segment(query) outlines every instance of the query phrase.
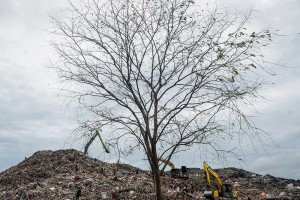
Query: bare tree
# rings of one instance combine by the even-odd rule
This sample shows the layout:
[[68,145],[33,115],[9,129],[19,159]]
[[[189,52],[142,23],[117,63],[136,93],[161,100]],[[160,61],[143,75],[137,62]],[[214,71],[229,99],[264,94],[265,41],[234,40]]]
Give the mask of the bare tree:
[[53,66],[73,98],[90,114],[79,130],[83,130],[98,127],[105,131],[105,137],[113,144],[123,143],[129,151],[135,148],[143,149],[151,167],[157,199],[162,199],[159,158],[170,160],[175,153],[189,149],[194,144],[211,146],[216,153],[228,150],[221,148],[224,139],[232,139],[236,134],[240,138],[247,135],[252,139],[260,139],[264,133],[256,127],[247,114],[248,110],[255,102],[264,83],[263,76],[271,73],[265,65],[261,49],[268,45],[273,35],[267,29],[257,32],[249,29],[248,23],[251,13],[243,14],[232,14],[221,8],[210,9],[202,5],[197,5],[191,0],[108,0],[104,5],[95,0],[84,1],[79,5],[73,5],[65,18],[53,18],[55,39],[53,45],[59,55],[59,60]]

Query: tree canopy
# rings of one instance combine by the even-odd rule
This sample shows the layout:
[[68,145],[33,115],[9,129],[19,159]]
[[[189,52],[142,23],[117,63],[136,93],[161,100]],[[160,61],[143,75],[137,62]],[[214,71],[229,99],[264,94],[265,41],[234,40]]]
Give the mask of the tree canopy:
[[236,134],[240,139],[246,135],[253,139],[260,139],[263,133],[251,120],[247,114],[248,108],[253,106],[260,94],[260,90],[265,82],[264,77],[271,74],[264,62],[264,56],[261,50],[267,46],[272,39],[273,34],[267,29],[259,31],[252,30],[248,23],[252,13],[231,13],[223,8],[211,9],[204,5],[197,5],[193,0],[170,0],[166,1],[150,0],[109,0],[102,4],[96,0],[80,2],[80,5],[73,5],[65,18],[52,18],[54,38],[53,45],[60,58],[53,66],[71,95],[89,114],[76,131],[84,131],[102,127],[106,139],[111,145],[123,143],[123,150],[130,152],[136,148],[143,149],[151,167],[156,187],[157,199],[161,198],[160,187],[159,158],[170,160],[175,153],[185,150],[196,144],[210,146],[216,153],[230,151],[221,147],[225,139],[232,139]]

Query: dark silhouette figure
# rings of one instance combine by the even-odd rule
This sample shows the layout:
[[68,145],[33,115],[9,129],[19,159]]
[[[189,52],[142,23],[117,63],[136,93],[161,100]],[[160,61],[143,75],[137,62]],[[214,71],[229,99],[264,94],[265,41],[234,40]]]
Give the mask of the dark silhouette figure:
[[78,189],[75,196],[75,200],[79,200],[81,195],[81,188],[78,188]]

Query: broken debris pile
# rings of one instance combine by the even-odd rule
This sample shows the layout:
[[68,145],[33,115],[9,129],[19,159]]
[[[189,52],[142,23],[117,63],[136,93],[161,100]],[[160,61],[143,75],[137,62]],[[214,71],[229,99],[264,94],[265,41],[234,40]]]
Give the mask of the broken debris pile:
[[241,169],[231,168],[227,168],[223,169],[215,170],[221,175],[221,179],[233,183],[239,193],[239,199],[243,200],[250,199],[254,200],[258,199],[283,200],[300,200],[300,180],[296,180],[280,178],[275,177],[267,174],[263,176],[258,174],[252,173]]
[[[155,199],[154,188],[149,171],[145,171],[125,164],[112,164],[91,158],[80,152],[75,150],[60,150],[58,151],[43,151],[37,152],[32,156],[19,164],[1,173],[0,174],[0,200],[13,199],[35,199],[40,200],[44,199],[67,200],[75,199],[79,196],[81,200],[88,199],[135,199],[139,200],[148,199]],[[283,199],[300,200],[300,181],[278,178],[269,175],[263,176],[235,168],[225,168],[217,171],[223,181],[229,181],[235,183],[241,199]],[[199,169],[193,168],[189,170],[190,176],[189,180],[175,179],[171,178],[169,171],[162,178],[162,188],[165,199],[204,199],[203,195],[203,191],[205,187],[204,172]]]
[[111,197],[128,199],[131,198],[142,199],[150,197],[153,192],[153,187],[150,176],[146,172],[128,165],[109,164],[89,157],[78,151],[74,150],[60,150],[58,151],[41,151],[36,153],[31,157],[25,160],[19,164],[5,171],[0,174],[0,199],[58,199],[75,199],[76,193],[80,193],[80,199],[98,199]]

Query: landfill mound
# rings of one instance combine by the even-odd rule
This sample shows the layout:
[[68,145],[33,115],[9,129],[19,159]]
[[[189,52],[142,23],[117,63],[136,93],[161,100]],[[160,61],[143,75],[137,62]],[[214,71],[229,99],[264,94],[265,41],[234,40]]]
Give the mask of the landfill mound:
[[[43,151],[37,152],[17,165],[1,173],[0,174],[0,200],[14,199],[21,200],[31,199],[44,200],[73,200],[78,196],[80,200],[115,199],[135,199],[139,200],[148,199],[155,199],[154,187],[151,177],[150,172],[125,164],[110,164],[90,157],[76,150]],[[300,180],[296,180],[277,178],[270,175],[261,176],[241,169],[231,168],[216,170],[223,181],[229,181],[234,183],[239,193],[239,199],[255,200],[256,199],[281,199],[300,200]],[[203,192],[206,185],[203,170],[196,168],[189,169],[190,177],[188,180],[170,178],[170,172],[166,172],[162,179],[162,192],[165,199],[204,199]]]

